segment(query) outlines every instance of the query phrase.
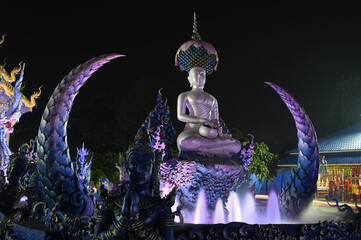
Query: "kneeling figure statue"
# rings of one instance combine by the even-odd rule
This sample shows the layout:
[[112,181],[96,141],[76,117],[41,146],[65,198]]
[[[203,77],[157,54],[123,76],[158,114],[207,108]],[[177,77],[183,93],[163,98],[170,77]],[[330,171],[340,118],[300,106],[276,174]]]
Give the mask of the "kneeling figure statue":
[[160,240],[165,239],[170,240],[174,239],[174,214],[171,208],[175,201],[176,188],[167,196],[163,198],[160,197],[159,180],[159,175],[161,158],[155,157],[154,153],[149,143],[149,136],[145,127],[141,127],[137,134],[133,145],[129,147],[124,166],[127,171],[129,182],[121,184],[118,190],[113,192],[109,192],[105,189],[101,190],[100,196],[103,203],[98,210],[97,221],[94,233],[96,239],[127,239]]

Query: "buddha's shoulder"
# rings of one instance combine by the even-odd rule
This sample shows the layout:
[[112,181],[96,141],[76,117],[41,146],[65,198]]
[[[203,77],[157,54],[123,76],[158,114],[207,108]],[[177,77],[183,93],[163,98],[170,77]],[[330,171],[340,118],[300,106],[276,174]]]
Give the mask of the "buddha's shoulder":
[[185,91],[187,92],[183,92],[178,95],[178,98],[186,97],[190,95],[191,95],[192,91]]
[[187,97],[200,96],[204,95],[202,96],[206,96],[210,97],[215,98],[214,96],[207,92],[203,91],[194,91],[190,90],[190,91],[180,93],[178,96],[181,97]]

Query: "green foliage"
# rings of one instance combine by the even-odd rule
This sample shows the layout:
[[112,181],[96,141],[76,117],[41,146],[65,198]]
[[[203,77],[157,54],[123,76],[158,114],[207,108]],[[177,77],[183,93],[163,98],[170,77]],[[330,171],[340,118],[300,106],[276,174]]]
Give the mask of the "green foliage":
[[171,148],[171,155],[175,157],[179,157],[180,153],[180,151],[179,150],[175,148]]
[[360,116],[361,110],[361,82],[358,76],[354,76],[350,74],[348,78],[344,76],[337,82],[336,89],[336,93],[334,98],[331,103],[330,109],[329,124],[329,129],[331,132],[336,131],[355,124],[361,120]]
[[[279,160],[278,155],[270,152],[268,146],[263,142],[255,142],[254,147],[252,159],[248,169],[249,170],[248,175],[249,176],[251,175],[249,174],[254,174],[259,178],[260,182],[261,184],[264,178],[265,179],[272,182],[273,178],[277,176],[277,163]],[[247,143],[243,143],[244,145]]]
[[101,153],[95,153],[92,161],[91,172],[91,180],[92,182],[93,180],[96,185],[99,183],[100,178],[108,177],[107,178],[108,180],[116,184],[119,184],[119,171],[116,167],[116,164],[119,164],[123,154],[119,153],[108,152],[103,154]]
[[103,171],[104,170],[92,168],[91,175],[91,181],[93,181],[95,186],[98,188],[99,186],[99,180],[103,178],[104,180],[105,175]]

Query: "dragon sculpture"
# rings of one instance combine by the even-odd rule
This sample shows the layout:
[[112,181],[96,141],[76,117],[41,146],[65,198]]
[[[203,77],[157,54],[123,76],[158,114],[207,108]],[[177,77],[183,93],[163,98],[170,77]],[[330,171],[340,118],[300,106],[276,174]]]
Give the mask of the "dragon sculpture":
[[85,157],[89,155],[89,150],[84,147],[84,142],[81,149],[77,148],[77,152],[78,156],[76,166],[76,170],[79,177],[79,178],[87,189],[90,190],[90,185],[91,167],[93,155],[88,161]]
[[[12,153],[8,145],[9,139],[9,135],[14,131],[13,127],[19,120],[22,114],[32,111],[32,108],[36,106],[35,100],[40,96],[41,92],[40,87],[38,92],[33,93],[29,100],[28,98],[21,93],[25,67],[25,64],[19,64],[19,67],[13,69],[10,74],[6,71],[5,67],[6,63],[3,63],[0,67],[0,169],[6,177],[8,171],[9,157]],[[0,41],[0,46],[4,42],[5,34]],[[16,76],[20,73],[20,78],[16,81]],[[14,86],[10,84],[16,82]]]
[[115,58],[122,56],[118,54],[107,54],[92,59],[80,65],[69,73],[58,85],[54,91],[44,111],[38,132],[37,145],[38,162],[37,160],[39,190],[40,200],[45,202],[50,209],[55,207],[64,213],[72,215],[92,215],[94,210],[94,204],[85,187],[76,172],[74,164],[71,160],[67,140],[67,124],[71,108],[74,100],[78,92],[81,87],[91,75],[95,71],[106,63]]
[[284,216],[291,218],[295,218],[299,216],[302,211],[312,202],[314,194],[316,190],[316,185],[318,177],[319,161],[319,152],[316,133],[310,119],[304,109],[296,99],[288,92],[274,83],[265,82],[270,86],[278,93],[292,114],[296,125],[298,138],[298,146],[299,152],[297,166],[286,185],[282,187],[282,191],[279,195],[280,208]]

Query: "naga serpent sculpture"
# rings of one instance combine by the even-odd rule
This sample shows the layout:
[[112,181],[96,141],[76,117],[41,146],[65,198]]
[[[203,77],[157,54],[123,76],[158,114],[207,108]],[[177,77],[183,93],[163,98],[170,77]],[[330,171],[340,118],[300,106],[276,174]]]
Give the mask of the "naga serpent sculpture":
[[316,185],[318,177],[319,161],[319,151],[316,134],[311,121],[303,107],[300,104],[290,93],[274,83],[265,82],[270,86],[278,93],[292,114],[296,125],[298,138],[298,148],[299,152],[298,157],[297,166],[286,185],[282,187],[282,190],[279,195],[280,210],[284,216],[292,218],[299,216],[302,211],[312,202],[316,189]]
[[37,145],[37,150],[38,158],[37,164],[39,184],[39,191],[40,199],[47,204],[49,208],[54,208],[57,203],[59,209],[64,212],[76,215],[92,215],[94,210],[93,201],[75,171],[75,167],[70,157],[66,133],[69,114],[74,100],[80,88],[91,75],[95,71],[106,63],[113,59],[124,55],[114,54],[107,54],[92,59],[80,65],[69,73],[59,84],[54,91],[44,111],[38,132]]
[[[5,60],[4,63],[0,64],[0,171],[6,176],[8,172],[9,159],[12,154],[12,152],[8,146],[10,134],[14,131],[14,125],[18,122],[21,116],[25,113],[32,111],[32,108],[36,106],[35,100],[41,95],[41,91],[40,87],[38,92],[34,92],[31,96],[30,99],[21,93],[22,88],[23,88],[22,84],[24,76],[25,63],[19,63],[19,66],[14,68],[9,74],[5,68],[6,62]],[[1,36],[0,43],[0,47],[3,45],[1,45],[5,40],[6,34]],[[18,81],[16,77],[19,73],[20,75]]]

